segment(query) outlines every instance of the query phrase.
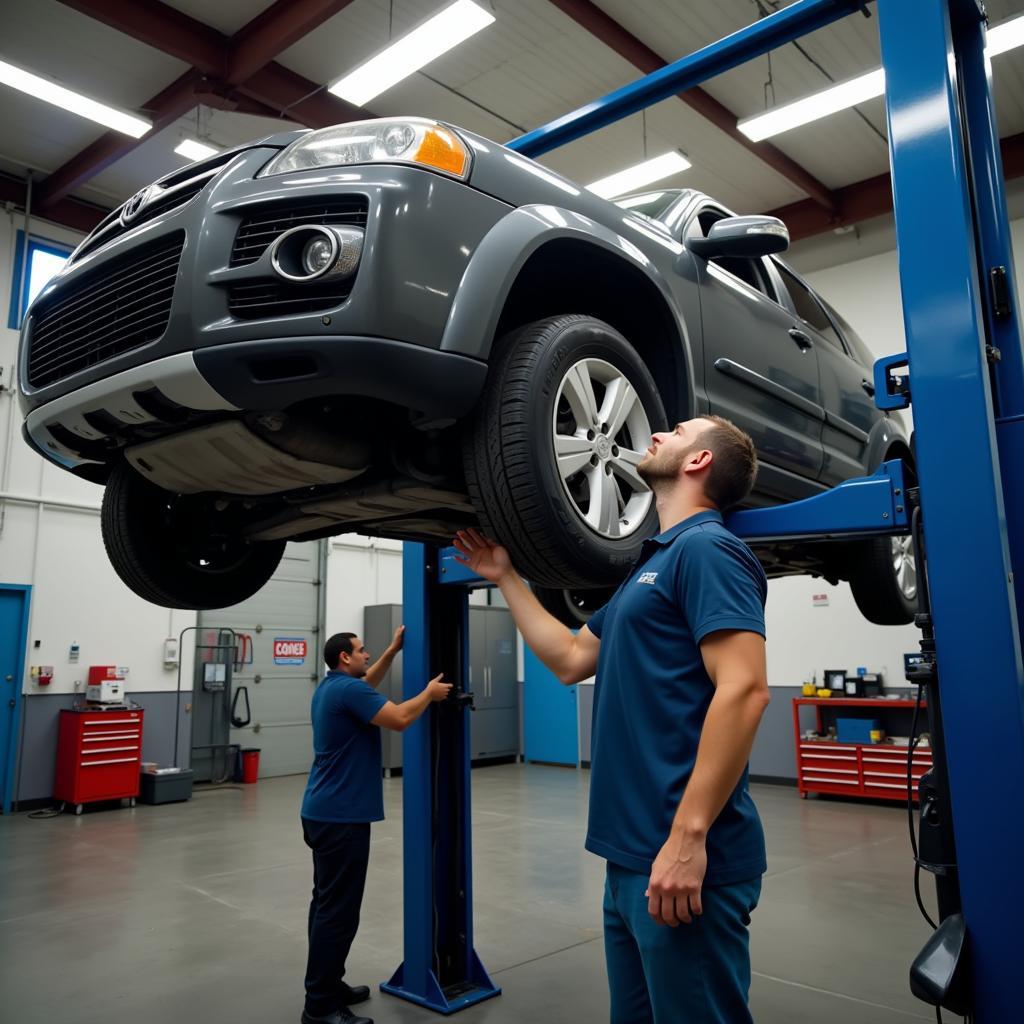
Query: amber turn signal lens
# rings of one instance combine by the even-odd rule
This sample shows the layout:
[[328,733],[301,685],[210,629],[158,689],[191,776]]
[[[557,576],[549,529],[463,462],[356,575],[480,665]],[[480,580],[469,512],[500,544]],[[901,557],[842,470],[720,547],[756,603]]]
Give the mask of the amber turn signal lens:
[[468,154],[465,146],[460,139],[448,130],[440,126],[434,126],[427,129],[413,159],[418,163],[462,177],[467,169]]

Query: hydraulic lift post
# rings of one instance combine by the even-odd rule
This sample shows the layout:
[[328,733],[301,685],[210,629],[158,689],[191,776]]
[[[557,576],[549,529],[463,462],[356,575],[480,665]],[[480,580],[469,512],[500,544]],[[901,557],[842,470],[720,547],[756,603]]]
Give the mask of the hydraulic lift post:
[[442,569],[439,550],[431,545],[405,543],[403,557],[403,620],[406,627],[403,651],[403,698],[414,697],[428,680],[439,672],[454,686],[449,699],[435,704],[403,734],[404,961],[381,990],[447,1015],[499,994],[475,951],[473,935],[470,782],[470,721],[472,695],[468,687],[468,589],[486,583],[460,566]]

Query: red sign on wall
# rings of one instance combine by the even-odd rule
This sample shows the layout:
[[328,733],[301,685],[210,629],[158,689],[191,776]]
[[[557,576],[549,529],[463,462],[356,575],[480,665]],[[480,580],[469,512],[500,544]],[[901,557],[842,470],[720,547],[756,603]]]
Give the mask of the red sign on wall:
[[280,665],[300,665],[304,663],[307,653],[307,643],[304,638],[275,638],[273,645],[274,663]]

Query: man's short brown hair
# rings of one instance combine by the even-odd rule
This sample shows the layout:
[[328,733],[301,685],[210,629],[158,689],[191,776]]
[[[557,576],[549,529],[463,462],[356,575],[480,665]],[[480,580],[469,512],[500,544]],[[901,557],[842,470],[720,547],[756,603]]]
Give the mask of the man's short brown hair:
[[705,480],[705,495],[723,512],[743,501],[752,490],[757,470],[757,460],[755,448],[751,437],[730,421],[714,414],[700,417],[709,422],[709,427],[697,438],[696,447],[709,449],[713,455],[713,461]]

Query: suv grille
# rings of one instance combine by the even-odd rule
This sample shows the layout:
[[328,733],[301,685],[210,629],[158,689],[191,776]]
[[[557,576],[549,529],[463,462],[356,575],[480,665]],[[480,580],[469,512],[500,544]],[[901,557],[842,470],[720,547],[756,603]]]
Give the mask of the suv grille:
[[242,221],[237,232],[230,259],[230,267],[254,264],[279,235],[290,228],[303,224],[338,225],[365,228],[367,222],[368,200],[360,195],[335,199],[286,204],[259,208]]
[[151,187],[145,204],[126,226],[120,222],[121,206],[100,223],[78,248],[73,255],[73,262],[101,247],[130,230],[169,211],[183,206],[198,195],[236,154],[232,152],[218,154],[205,161],[191,165],[162,179]]
[[322,311],[339,305],[346,300],[351,292],[354,280],[354,276],[345,280],[306,285],[284,281],[266,281],[238,283],[231,286],[228,295],[228,308],[232,316],[238,319],[256,319]]
[[[257,261],[279,235],[290,228],[304,224],[335,225],[365,228],[367,222],[368,200],[360,195],[320,201],[306,201],[260,208],[242,221],[237,232],[230,259],[231,267],[248,265]],[[345,301],[352,291],[354,276],[341,281],[326,281],[320,284],[293,283],[278,279],[238,282],[228,288],[228,306],[230,314],[237,319],[255,319],[317,312],[335,307]]]
[[29,385],[42,388],[89,367],[158,339],[167,327],[178,267],[186,235],[180,230],[112,260],[39,304],[32,313],[27,372]]

